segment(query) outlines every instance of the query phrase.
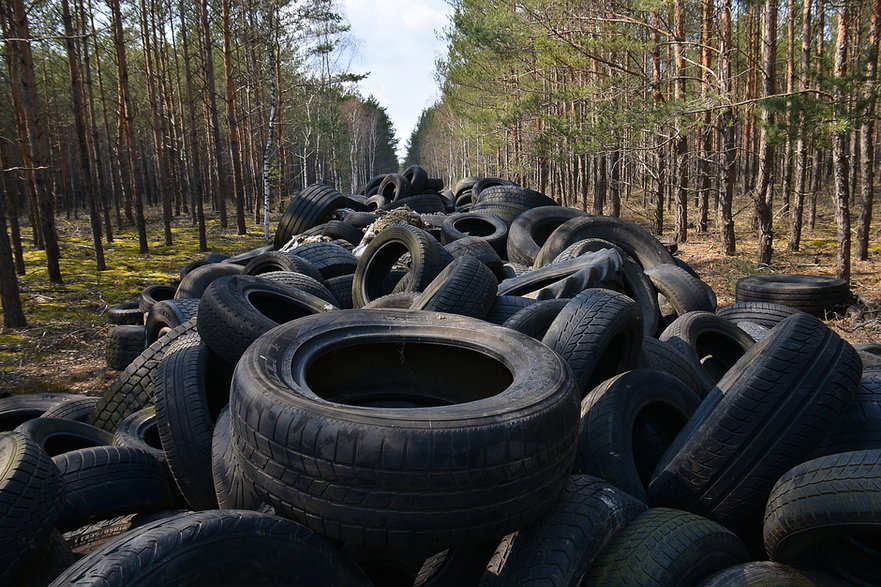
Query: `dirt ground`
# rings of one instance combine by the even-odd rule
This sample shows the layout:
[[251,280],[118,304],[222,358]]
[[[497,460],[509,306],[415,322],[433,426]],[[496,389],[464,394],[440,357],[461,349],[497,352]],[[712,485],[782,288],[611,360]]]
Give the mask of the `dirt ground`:
[[[0,346],[0,350],[7,351],[0,366],[0,395],[46,391],[65,391],[99,396],[117,376],[118,372],[105,367],[104,342],[109,327],[100,308],[95,316],[59,324],[35,324],[18,332],[18,341]],[[771,267],[755,265],[756,243],[748,234],[738,236],[738,251],[735,257],[721,256],[717,233],[701,234],[690,233],[688,242],[680,244],[677,255],[690,264],[716,292],[720,306],[735,302],[736,279],[755,273],[798,273],[835,276],[834,242],[829,235],[806,236],[802,253],[787,253],[779,243]],[[852,286],[859,303],[851,307],[843,316],[828,316],[827,323],[853,344],[881,341],[881,274],[878,270],[878,252],[874,252],[874,258],[867,262],[853,261]],[[84,292],[84,296],[100,297],[101,292]],[[25,291],[30,296],[42,294]]]

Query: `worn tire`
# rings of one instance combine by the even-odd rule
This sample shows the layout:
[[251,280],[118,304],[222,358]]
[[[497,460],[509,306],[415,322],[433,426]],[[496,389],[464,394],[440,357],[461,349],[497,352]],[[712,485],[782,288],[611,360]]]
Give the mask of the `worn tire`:
[[99,446],[67,452],[52,458],[61,475],[64,495],[64,501],[57,527],[63,531],[72,530],[88,523],[122,514],[150,510],[157,510],[171,507],[173,499],[165,465],[147,452],[136,448],[109,446]]
[[339,245],[326,242],[316,242],[302,245],[293,249],[289,252],[307,261],[319,272],[321,278],[325,280],[354,272],[358,262],[357,258],[347,250]]
[[637,261],[645,269],[662,264],[675,264],[674,258],[664,246],[650,233],[634,223],[616,217],[604,216],[589,216],[574,218],[564,223],[551,234],[536,257],[535,268],[548,263],[567,247],[577,241],[589,238],[596,238],[612,242]]
[[174,296],[175,299],[200,298],[207,287],[212,281],[220,277],[242,274],[243,266],[233,263],[213,263],[195,268],[184,276],[178,286]]
[[560,497],[551,509],[535,523],[521,530],[515,535],[506,537],[491,560],[480,584],[485,587],[541,584],[562,587],[576,587],[584,584],[585,577],[600,552],[631,522],[646,509],[645,505],[604,481],[587,475],[571,475]]
[[36,443],[45,452],[52,457],[83,448],[112,445],[113,435],[94,426],[81,422],[57,418],[40,417],[28,421],[19,426],[16,430]]
[[538,340],[542,340],[553,322],[569,301],[569,299],[550,299],[546,300],[540,300],[519,310],[501,325],[520,332]]
[[608,379],[589,392],[582,401],[578,448],[574,469],[575,473],[590,475],[603,479],[642,502],[648,503],[646,488],[650,480],[641,476],[637,463],[639,458],[635,441],[642,428],[650,427],[665,447],[670,445],[700,404],[700,397],[679,380],[666,373],[641,369],[635,369]]
[[819,276],[792,274],[774,274],[770,275],[754,275],[740,279],[736,284],[736,302],[770,302],[789,306],[822,317],[827,312],[841,311],[850,303],[853,297],[847,281],[843,279]]
[[258,275],[269,272],[283,271],[301,273],[320,281],[323,279],[320,272],[309,262],[305,259],[291,252],[272,251],[262,254],[251,260],[243,269],[241,275]]
[[637,585],[648,587],[691,585],[720,570],[749,560],[748,550],[735,534],[713,521],[688,512],[665,508],[652,508],[643,513],[613,539],[595,562],[587,577],[587,585]]
[[177,338],[190,335],[196,331],[196,319],[191,319],[158,339],[146,349],[125,369],[102,395],[93,413],[88,419],[89,423],[112,433],[121,420],[149,404],[153,396],[152,372],[167,350],[167,345]]
[[[578,400],[565,361],[534,339],[458,315],[388,310],[362,310],[324,314],[282,325],[255,342],[241,359],[234,376],[230,408],[233,436],[246,477],[253,481],[261,498],[287,516],[331,538],[378,548],[431,551],[493,539],[533,522],[551,506],[564,485],[573,460]],[[276,414],[271,422],[260,413]]]
[[107,311],[107,319],[109,323],[116,325],[143,325],[144,317],[144,313],[140,308],[137,300],[114,305],[109,307]]
[[291,288],[252,276],[239,275],[219,279],[211,284],[200,301],[197,328],[202,340],[214,352],[233,366],[245,350],[256,338],[278,324],[316,313],[336,309],[333,305],[304,291]]
[[327,286],[325,281],[320,281],[301,273],[285,271],[272,271],[274,272],[260,273],[259,278],[282,284],[282,285],[299,289],[339,307],[339,301]]
[[577,209],[555,205],[532,208],[520,214],[510,226],[507,242],[507,258],[512,261],[531,266],[550,234],[565,222],[579,216],[587,216],[587,213]]
[[113,437],[113,445],[117,446],[141,449],[150,454],[161,463],[167,463],[166,455],[160,439],[155,406],[149,406],[138,411],[121,421]]
[[200,298],[183,298],[163,301],[156,303],[147,315],[145,334],[146,347],[152,344],[165,334],[196,316],[200,303]]
[[321,184],[312,184],[301,191],[290,203],[283,214],[277,227],[273,242],[275,249],[281,249],[292,237],[329,219],[332,212],[339,208],[349,207],[351,200],[332,187]]
[[542,341],[566,360],[572,369],[576,386],[581,398],[599,384],[609,378],[634,368],[638,361],[643,337],[641,313],[635,302],[625,295],[605,289],[587,289],[575,296],[562,310],[549,328]]
[[719,308],[716,312],[717,315],[737,324],[741,322],[751,322],[767,328],[772,328],[785,319],[801,310],[780,304],[764,302],[739,302]]
[[139,295],[138,302],[140,311],[145,314],[149,313],[153,306],[158,302],[173,299],[178,286],[158,284],[146,287]]
[[794,567],[780,563],[769,561],[753,561],[732,566],[717,572],[698,583],[698,587],[841,587],[842,583],[840,579],[811,569]]
[[687,357],[704,382],[703,388],[712,388],[755,343],[754,339],[733,323],[712,313],[695,311],[680,316],[661,333],[659,340],[671,345]]
[[776,483],[767,501],[763,529],[764,544],[770,558],[776,561],[834,571],[839,565],[866,584],[877,584],[881,579],[881,571],[878,567],[878,537],[881,532],[881,449],[834,454],[804,462],[786,472]]
[[436,276],[411,304],[410,309],[450,313],[482,319],[486,316],[495,300],[498,282],[488,267],[478,260],[470,257],[463,257],[453,261]]
[[500,282],[503,278],[503,261],[499,255],[492,246],[483,239],[475,236],[466,236],[444,245],[445,250],[455,259],[462,257],[473,257],[485,264],[489,268]]
[[255,510],[259,508],[262,502],[255,491],[252,483],[244,477],[239,460],[239,456],[235,453],[230,431],[230,419],[228,405],[220,412],[213,432],[211,447],[212,477],[217,502],[219,509],[240,509]]
[[712,388],[709,379],[703,376],[698,367],[686,356],[673,345],[659,340],[653,337],[644,337],[638,366],[642,369],[651,369],[665,372],[675,377],[684,383],[695,393],[702,398],[706,396]]
[[0,399],[0,431],[11,431],[21,424],[33,418],[40,417],[47,411],[61,402],[80,397],[74,394],[45,392],[31,394],[17,395]]
[[110,329],[105,340],[105,359],[108,367],[117,370],[124,370],[146,347],[146,328],[142,325],[117,325]]
[[508,232],[508,226],[497,217],[479,212],[469,212],[449,215],[441,226],[441,243],[445,245],[465,237],[477,237],[488,243],[497,253],[501,257],[506,255]]
[[657,265],[645,270],[645,274],[649,277],[653,284],[672,306],[677,316],[681,316],[692,311],[716,312],[716,297],[709,286],[680,267],[674,264],[672,265]]
[[77,421],[85,422],[94,410],[100,398],[95,396],[76,396],[69,399],[61,401],[57,403],[42,414],[42,417],[60,418]]
[[52,460],[34,441],[17,432],[0,432],[0,512],[0,578],[0,582],[11,585],[16,583],[20,572],[49,536],[60,513],[62,490],[59,473]]
[[232,373],[231,367],[212,353],[206,345],[196,338],[191,338],[175,344],[160,362],[154,376],[156,416],[159,437],[174,481],[187,502],[194,510],[217,508],[217,504],[212,474],[211,446],[216,417],[229,400],[229,389]]
[[834,427],[825,434],[822,442],[812,456],[818,457],[857,450],[881,449],[881,372],[864,369],[860,384],[854,397]]
[[783,473],[810,456],[852,399],[859,383],[860,365],[858,356],[851,346],[816,318],[801,312],[785,320],[763,341],[754,345],[726,374],[704,400],[698,410],[661,459],[649,487],[649,498],[656,504],[682,508],[714,519],[734,530],[751,531],[760,526],[762,510],[775,482]]
[[[423,291],[428,285],[452,260],[452,256],[426,231],[410,225],[394,225],[386,228],[373,239],[364,251],[359,261],[353,278],[352,289],[353,307],[361,308],[374,299],[393,291]],[[411,256],[406,275],[391,290],[387,286],[387,277],[400,258],[407,253]]]

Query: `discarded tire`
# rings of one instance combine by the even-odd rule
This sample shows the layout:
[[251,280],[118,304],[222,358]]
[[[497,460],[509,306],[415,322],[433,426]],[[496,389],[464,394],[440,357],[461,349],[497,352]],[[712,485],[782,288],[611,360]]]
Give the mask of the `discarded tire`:
[[740,279],[736,285],[736,302],[770,302],[784,305],[820,316],[827,312],[841,311],[851,302],[852,296],[848,283],[843,279],[819,276],[792,274],[774,274],[770,275],[755,275]]
[[[365,310],[329,313],[282,325],[256,341],[241,359],[233,381],[230,408],[233,438],[246,477],[252,479],[260,496],[283,514],[333,539],[391,549],[439,549],[495,538],[529,523],[547,510],[563,487],[572,462],[577,421],[577,398],[568,367],[561,358],[533,339],[461,316],[388,310]],[[267,411],[277,415],[270,429],[258,415]],[[267,454],[263,437],[282,449]]]

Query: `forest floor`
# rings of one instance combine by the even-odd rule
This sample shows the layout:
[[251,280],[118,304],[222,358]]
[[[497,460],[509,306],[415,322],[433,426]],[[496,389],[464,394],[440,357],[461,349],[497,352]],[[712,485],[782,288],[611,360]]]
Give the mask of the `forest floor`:
[[[104,340],[110,328],[105,316],[108,306],[134,299],[146,285],[173,282],[183,265],[204,255],[197,248],[195,230],[185,215],[174,222],[174,246],[164,246],[158,211],[152,211],[150,229],[152,236],[149,255],[138,254],[137,236],[132,226],[120,230],[106,250],[108,271],[96,272],[87,218],[59,221],[64,286],[50,284],[46,277],[44,254],[26,243],[27,274],[20,280],[28,328],[0,330],[0,396],[46,391],[100,395],[119,374],[105,365]],[[677,255],[690,264],[716,292],[720,306],[735,302],[735,282],[742,277],[759,273],[797,273],[834,276],[836,267],[835,231],[830,210],[818,213],[818,224],[827,228],[805,231],[801,253],[787,253],[784,236],[775,239],[775,250],[771,266],[756,265],[758,239],[750,229],[746,208],[737,218],[737,254],[732,257],[721,255],[717,231],[701,234],[690,231],[688,242],[680,244]],[[869,261],[853,261],[852,288],[859,302],[842,315],[827,317],[827,323],[851,343],[881,342],[881,242],[876,228]],[[247,235],[236,235],[234,228],[221,229],[216,218],[208,223],[209,250],[233,254],[264,245],[262,229],[251,226]],[[785,225],[776,228],[778,236],[787,234]]]

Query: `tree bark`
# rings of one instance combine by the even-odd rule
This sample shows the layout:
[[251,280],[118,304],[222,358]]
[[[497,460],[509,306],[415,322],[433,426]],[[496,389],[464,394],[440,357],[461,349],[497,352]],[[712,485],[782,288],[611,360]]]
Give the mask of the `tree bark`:
[[[791,252],[799,251],[802,229],[805,188],[807,177],[807,164],[808,160],[805,136],[806,132],[804,115],[799,116],[799,130],[794,150],[795,166],[795,180],[792,206],[790,212],[790,232],[787,250]],[[809,81],[809,76],[811,41],[811,14],[812,0],[803,0],[802,15],[802,28],[799,84],[800,90],[807,90]]]
[[[732,204],[735,178],[736,154],[734,118],[733,108],[729,106],[723,110],[720,119],[720,128],[724,157],[723,173],[724,177],[724,187],[720,194],[718,212],[721,241],[723,253],[730,256],[736,253],[736,241],[732,211]],[[721,40],[720,46],[719,69],[720,88],[723,99],[733,100],[731,69],[732,46],[731,41],[731,14],[732,0],[723,0],[721,6],[720,36]]]
[[237,234],[246,234],[244,203],[244,190],[240,148],[240,140],[237,116],[235,92],[235,81],[233,69],[231,43],[230,6],[231,0],[221,0],[223,43],[224,67],[226,82],[226,111],[229,130],[229,151],[233,172],[233,179],[232,186],[234,197],[236,212]]
[[200,0],[200,32],[202,40],[203,68],[203,75],[205,86],[208,126],[207,130],[210,134],[210,142],[213,150],[214,166],[214,171],[211,175],[212,179],[212,191],[220,218],[220,227],[225,230],[228,226],[228,222],[226,206],[226,195],[223,187],[227,177],[221,143],[217,103],[212,40],[208,12],[208,0]]
[[[753,196],[756,217],[759,227],[759,239],[758,262],[770,265],[773,250],[773,221],[772,206],[769,190],[774,163],[775,149],[768,137],[769,127],[775,121],[770,107],[764,107],[762,111],[762,122],[759,135],[759,155],[757,181]],[[765,0],[762,39],[762,75],[763,96],[767,98],[775,94],[775,75],[778,7],[777,0]]]
[[[687,242],[688,212],[688,139],[684,128],[685,124],[684,118],[680,115],[677,125],[677,137],[675,141],[674,154],[676,182],[676,212],[675,241],[682,243]],[[674,84],[674,99],[680,108],[684,107],[686,84],[685,47],[684,0],[674,0],[673,4],[674,34],[674,43],[673,48],[676,77]]]
[[[833,137],[833,164],[835,215],[837,227],[837,276],[850,282],[851,264],[850,258],[851,252],[850,215],[849,205],[850,195],[849,191],[848,134],[847,130],[838,130]],[[834,60],[834,76],[840,80],[847,74],[847,41],[849,30],[850,11],[847,3],[843,3],[838,10],[838,17],[835,55]],[[834,89],[834,101],[838,109],[844,109],[844,95],[839,82]],[[844,117],[846,113],[839,111],[838,116]]]
[[60,250],[55,219],[55,198],[48,184],[51,180],[49,172],[48,140],[44,133],[42,108],[36,88],[35,72],[30,42],[30,33],[26,10],[22,0],[10,0],[7,9],[7,58],[10,63],[10,70],[18,76],[11,79],[11,85],[16,86],[20,93],[20,113],[19,120],[24,126],[20,129],[22,160],[23,165],[30,170],[26,175],[32,184],[36,197],[36,219],[39,224],[46,253],[47,269],[50,281],[59,284],[63,282],[60,267]]
[[68,58],[68,68],[70,76],[77,147],[76,151],[77,159],[80,168],[82,185],[87,193],[90,223],[97,270],[101,271],[106,269],[106,265],[102,241],[102,231],[97,199],[97,189],[93,182],[94,175],[90,162],[90,150],[91,136],[87,129],[87,122],[88,116],[86,112],[79,53],[76,43],[74,29],[68,0],[62,0],[62,18],[65,34],[65,42]]
[[867,112],[860,133],[861,147],[860,151],[861,193],[861,201],[857,232],[857,255],[860,260],[867,260],[869,255],[870,230],[873,210],[875,167],[875,120],[878,54],[881,37],[881,0],[871,0],[870,30],[869,32],[864,94],[868,103],[866,107]]

